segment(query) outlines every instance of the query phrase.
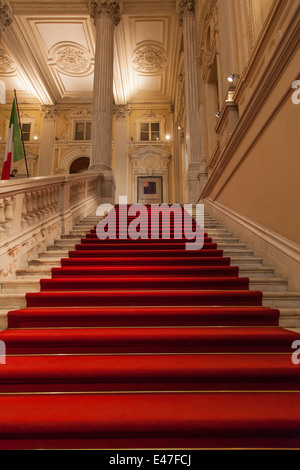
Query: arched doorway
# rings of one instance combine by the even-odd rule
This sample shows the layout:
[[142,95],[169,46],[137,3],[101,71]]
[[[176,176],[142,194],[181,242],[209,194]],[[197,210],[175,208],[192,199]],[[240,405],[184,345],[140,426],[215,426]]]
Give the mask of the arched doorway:
[[81,173],[82,172],[87,171],[90,164],[90,158],[86,157],[79,157],[71,163],[69,170],[69,174]]

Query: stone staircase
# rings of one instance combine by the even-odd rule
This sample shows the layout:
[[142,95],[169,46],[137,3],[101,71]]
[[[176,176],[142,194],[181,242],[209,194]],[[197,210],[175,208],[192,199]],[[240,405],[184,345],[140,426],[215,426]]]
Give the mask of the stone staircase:
[[[258,257],[242,243],[230,232],[210,215],[205,214],[205,230],[226,256],[231,257],[231,266],[239,266],[240,277],[250,277],[250,290],[259,290],[263,292],[263,305],[280,309],[280,326],[290,329],[300,328],[300,292],[289,291],[287,279],[278,278],[274,276],[274,268],[264,265],[262,258]],[[76,224],[68,235],[63,235],[45,250],[40,252],[37,258],[29,260],[27,267],[16,271],[15,278],[1,282],[0,303],[0,329],[5,329],[7,324],[7,311],[15,309],[26,307],[25,296],[26,292],[38,292],[40,288],[40,278],[51,278],[51,267],[60,267],[62,258],[68,257],[69,250],[74,250],[76,245],[97,223],[100,219],[92,214],[84,218],[80,223]]]

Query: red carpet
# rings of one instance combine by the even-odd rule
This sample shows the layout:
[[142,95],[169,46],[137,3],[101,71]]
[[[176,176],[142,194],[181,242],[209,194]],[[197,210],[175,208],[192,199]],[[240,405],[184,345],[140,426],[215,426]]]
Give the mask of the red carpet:
[[57,268],[52,268],[52,278],[41,280],[41,292],[26,294],[27,307],[8,313],[8,330],[0,332],[0,340],[5,341],[7,354],[6,365],[0,365],[0,449],[63,449],[190,448],[300,448],[300,367],[291,362],[292,343],[299,335],[278,327],[279,310],[262,307],[262,292],[249,290],[249,280],[239,276],[239,271],[205,233],[204,247],[198,251],[185,250],[186,238],[174,239],[173,226],[179,234],[182,226],[172,223],[171,240],[99,240],[94,228]]

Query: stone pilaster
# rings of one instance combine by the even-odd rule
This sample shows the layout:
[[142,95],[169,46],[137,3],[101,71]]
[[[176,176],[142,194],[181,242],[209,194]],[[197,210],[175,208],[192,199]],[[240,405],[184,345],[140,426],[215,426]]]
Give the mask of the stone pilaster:
[[54,146],[55,141],[56,121],[58,111],[57,107],[49,105],[39,107],[42,115],[41,141],[40,146],[40,153],[38,169],[38,176],[51,176],[53,168]]
[[116,202],[119,202],[119,196],[128,196],[129,200],[131,196],[129,189],[129,184],[128,180],[129,172],[128,140],[129,132],[129,122],[130,108],[127,106],[114,106],[113,111],[115,116],[114,127],[114,173],[116,184]]
[[5,28],[9,26],[13,21],[13,17],[12,13],[10,9],[3,0],[2,1],[0,0],[0,40],[1,42],[1,38],[3,31],[4,33]]
[[189,203],[196,203],[200,195],[200,187],[198,175],[200,171],[201,155],[200,121],[198,83],[196,55],[195,34],[194,0],[179,0],[177,4],[178,5],[179,21],[182,28],[184,49],[185,94],[186,118],[186,148],[188,159],[188,163],[186,192]]
[[119,2],[116,0],[91,0],[89,4],[91,17],[94,19],[96,31],[95,64],[94,77],[93,102],[92,136],[91,143],[91,161],[90,170],[102,173],[104,177],[102,181],[102,202],[114,202],[115,183],[112,171],[112,129],[113,107],[113,67],[114,45],[114,29],[120,20],[120,15]]

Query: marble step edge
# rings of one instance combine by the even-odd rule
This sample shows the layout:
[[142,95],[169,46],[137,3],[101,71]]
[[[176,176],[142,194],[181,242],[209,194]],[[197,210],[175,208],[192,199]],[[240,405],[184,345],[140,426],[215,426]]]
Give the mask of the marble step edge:
[[[4,294],[5,293],[15,292],[17,293],[36,292],[40,291],[40,279],[25,279],[14,279],[8,280],[1,282],[0,287],[0,292]],[[259,290],[265,292],[273,292],[273,288],[274,290],[280,289],[287,290],[287,281],[283,279],[279,278],[266,278],[263,277],[259,278],[249,278],[249,286],[250,290]]]
[[[253,251],[244,249],[227,248],[223,250],[223,256],[228,257],[239,255],[242,256],[253,256]],[[69,250],[57,248],[39,252],[38,257],[39,255],[39,258],[44,256],[48,257],[57,256],[68,257],[69,253]]]
[[[58,243],[54,245],[50,245],[47,247],[47,251],[57,250],[60,249],[64,250],[65,249],[74,250],[75,248],[76,243]],[[222,243],[217,243],[217,248],[220,249],[245,249],[245,245],[243,244],[237,243],[231,242],[233,243],[226,243],[220,242]],[[78,244],[82,243],[81,242],[80,240],[77,244]]]
[[[23,279],[27,277],[27,276],[31,277],[35,276],[40,278],[44,276],[51,277],[51,266],[45,265],[47,266],[41,266],[32,266],[16,271],[16,279]],[[250,266],[246,267],[240,267],[239,272],[240,277],[268,277],[272,278],[274,275],[274,269],[272,268],[261,266],[254,267]],[[60,265],[58,266],[52,266],[55,267],[61,267]],[[170,265],[170,271],[172,268]]]

